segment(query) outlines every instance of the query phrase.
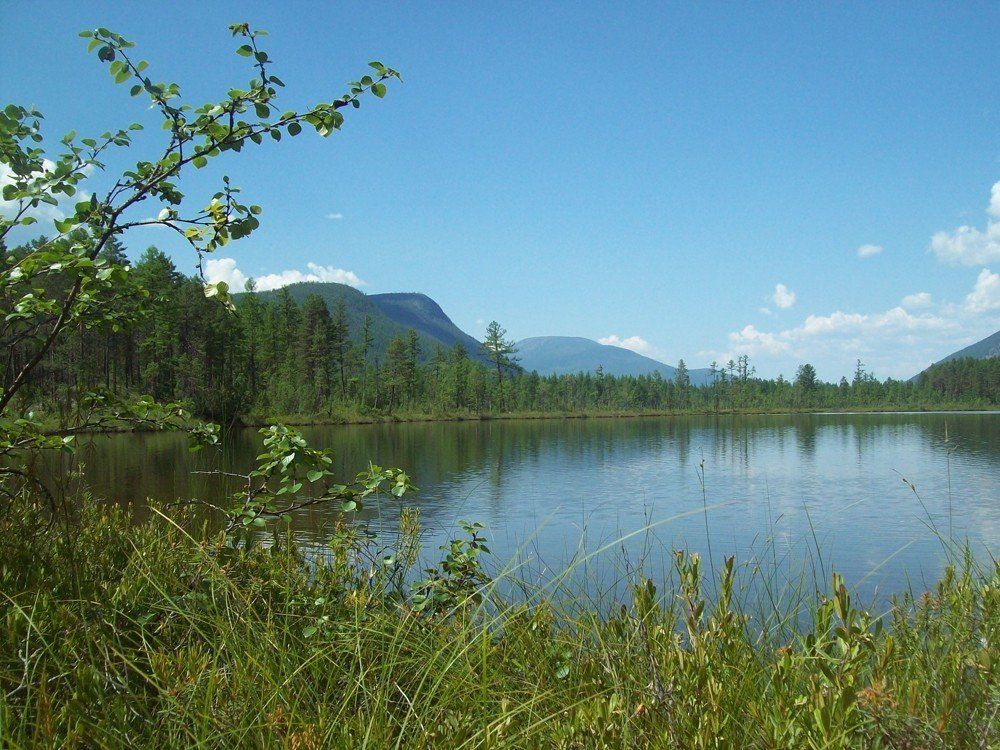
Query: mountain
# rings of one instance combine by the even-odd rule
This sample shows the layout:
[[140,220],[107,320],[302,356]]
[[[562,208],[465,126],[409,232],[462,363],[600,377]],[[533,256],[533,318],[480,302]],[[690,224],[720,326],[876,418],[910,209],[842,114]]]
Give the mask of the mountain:
[[422,293],[386,293],[367,296],[369,300],[387,317],[406,328],[412,328],[449,348],[457,343],[462,344],[471,357],[475,357],[480,353],[481,343],[457,327],[434,300]]
[[[581,372],[593,372],[599,365],[604,373],[612,375],[648,375],[658,370],[664,379],[673,379],[676,375],[676,368],[624,348],[602,344],[582,337],[550,336],[524,339],[517,344],[521,367],[528,371],[535,370],[541,375],[556,374],[575,374]],[[710,377],[708,369],[688,370],[692,383],[696,385],[706,384]]]
[[936,364],[956,359],[967,358],[984,359],[997,356],[1000,356],[1000,331],[997,332],[973,344],[951,354],[941,360]]
[[[420,341],[420,361],[429,361],[439,347],[450,348],[456,342],[463,343],[471,358],[482,359],[479,342],[455,326],[438,304],[425,295],[407,293],[368,295],[350,286],[333,282],[301,282],[284,287],[295,302],[301,306],[309,295],[315,294],[322,298],[331,314],[339,301],[343,301],[349,322],[352,339],[359,342],[365,315],[370,316],[374,351],[381,354],[385,352],[391,339],[398,335],[406,336],[411,328],[417,331]],[[278,298],[280,289],[257,293],[262,301],[272,301]],[[233,295],[238,300],[241,295]]]
[[[938,365],[953,360],[966,358],[983,359],[1000,356],[1000,331],[999,331],[979,341],[953,353],[933,364]],[[919,377],[919,373],[910,380],[916,381]]]
[[[436,301],[421,293],[389,293],[368,295],[350,286],[332,282],[300,282],[283,287],[300,307],[310,295],[318,295],[332,313],[338,302],[343,301],[353,340],[359,341],[365,316],[370,316],[374,352],[384,354],[392,338],[399,335],[406,336],[411,328],[417,332],[420,340],[420,360],[426,362],[433,357],[438,347],[449,348],[460,342],[471,358],[486,362],[480,342],[457,327]],[[641,375],[659,371],[664,379],[674,379],[676,368],[626,349],[602,344],[585,338],[552,336],[525,339],[517,344],[519,363],[527,371],[535,370],[542,374],[572,374],[595,371],[600,365],[605,373],[613,375]],[[693,385],[708,384],[710,377],[708,369],[694,369],[689,371]],[[282,290],[271,290],[257,293],[262,301],[275,301]]]

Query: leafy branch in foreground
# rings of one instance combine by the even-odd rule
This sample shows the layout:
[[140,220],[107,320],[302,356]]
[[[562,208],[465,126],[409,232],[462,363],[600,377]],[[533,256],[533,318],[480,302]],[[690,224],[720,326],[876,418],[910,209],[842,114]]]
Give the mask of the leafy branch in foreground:
[[[0,161],[11,177],[1,196],[11,207],[0,219],[0,249],[14,230],[37,224],[41,208],[56,214],[53,236],[37,238],[25,252],[10,253],[4,248],[0,265],[0,342],[9,353],[0,390],[0,459],[7,463],[24,449],[51,448],[71,449],[73,442],[49,437],[26,392],[26,386],[58,339],[68,330],[107,326],[117,330],[145,312],[141,303],[150,293],[130,278],[125,261],[109,252],[126,232],[140,226],[161,226],[178,234],[196,251],[200,275],[204,255],[252,233],[259,225],[260,207],[240,201],[239,190],[224,176],[221,187],[201,209],[187,210],[178,181],[186,171],[201,169],[225,152],[241,152],[245,146],[297,135],[308,125],[325,138],[343,125],[345,108],[358,108],[363,95],[386,96],[388,80],[401,78],[398,72],[378,62],[370,62],[371,73],[349,83],[345,94],[300,111],[274,109],[283,82],[271,72],[272,60],[259,43],[266,33],[241,22],[228,28],[241,43],[236,55],[251,59],[254,76],[244,88],[232,87],[222,99],[195,107],[183,101],[178,83],[155,81],[148,73],[149,64],[133,55],[134,43],[105,27],[80,33],[117,85],[131,84],[130,95],[148,99],[167,136],[162,151],[105,180],[106,193],[82,193],[83,182],[108,171],[105,159],[112,150],[133,148],[133,133],[144,128],[138,122],[97,137],[78,138],[74,131],[63,136],[59,153],[48,153],[42,145],[42,113],[13,103],[0,109]],[[64,434],[114,422],[155,427],[186,418],[178,406],[157,414],[148,400],[133,404],[81,391],[67,421],[57,431]],[[226,283],[205,284],[205,294],[231,307]],[[67,199],[78,199],[66,215],[61,208]]]
[[311,448],[299,432],[281,424],[260,430],[265,451],[257,457],[257,465],[246,475],[214,470],[203,473],[240,479],[244,486],[233,495],[233,504],[229,509],[219,508],[227,517],[225,533],[236,541],[242,529],[265,526],[270,519],[289,521],[291,513],[317,504],[337,502],[343,512],[361,512],[365,499],[384,491],[397,498],[413,488],[408,475],[401,470],[370,465],[368,470],[359,473],[352,484],[334,484],[330,451]]

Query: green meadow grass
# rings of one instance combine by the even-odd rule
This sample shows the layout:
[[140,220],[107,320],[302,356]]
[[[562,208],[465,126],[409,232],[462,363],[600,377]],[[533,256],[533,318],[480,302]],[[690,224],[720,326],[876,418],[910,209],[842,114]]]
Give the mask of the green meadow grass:
[[[633,570],[630,597],[614,606],[599,598],[568,603],[557,592],[517,582],[517,569],[499,571],[451,593],[444,606],[417,611],[406,580],[416,560],[416,522],[408,513],[393,557],[347,527],[334,529],[329,555],[309,560],[282,534],[248,549],[233,549],[186,514],[163,515],[135,526],[123,511],[83,500],[70,531],[26,499],[7,507],[0,524],[0,745],[6,747],[188,748],[991,748],[1000,746],[997,716],[1000,709],[1000,566],[979,564],[959,549],[938,584],[930,591],[904,592],[882,613],[857,608],[845,583],[833,574],[817,595],[814,581],[785,584],[757,571],[772,604],[762,616],[750,602],[741,565],[718,564],[714,580],[697,556],[677,553],[675,576],[656,585]],[[500,595],[520,585],[522,596]]]

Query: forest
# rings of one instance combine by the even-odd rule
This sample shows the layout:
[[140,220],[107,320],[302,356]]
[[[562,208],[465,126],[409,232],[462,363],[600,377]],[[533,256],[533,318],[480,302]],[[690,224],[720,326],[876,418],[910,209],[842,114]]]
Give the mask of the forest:
[[[184,276],[163,252],[151,246],[131,265],[120,242],[111,242],[102,252],[110,262],[131,267],[122,296],[131,309],[111,322],[79,327],[67,333],[35,371],[25,392],[34,409],[64,414],[74,407],[75,394],[102,389],[113,395],[148,394],[158,401],[183,402],[196,416],[228,424],[281,416],[316,420],[415,415],[434,416],[515,413],[660,412],[691,411],[701,412],[900,408],[985,407],[1000,404],[1000,358],[956,360],[940,364],[922,373],[916,382],[877,378],[859,362],[852,379],[824,382],[810,363],[801,364],[793,380],[757,378],[748,357],[713,366],[714,383],[693,387],[681,360],[676,377],[606,375],[599,371],[555,376],[523,371],[517,364],[516,348],[498,323],[489,330],[482,351],[472,352],[461,345],[429,351],[415,331],[392,337],[383,349],[377,348],[369,316],[353,329],[341,301],[331,310],[319,295],[310,295],[299,306],[284,287],[265,296],[251,290],[235,296],[235,314],[205,295],[201,278]],[[10,346],[4,367],[5,383],[22,367],[30,346]],[[32,250],[31,244],[13,249],[4,259],[11,264]]]

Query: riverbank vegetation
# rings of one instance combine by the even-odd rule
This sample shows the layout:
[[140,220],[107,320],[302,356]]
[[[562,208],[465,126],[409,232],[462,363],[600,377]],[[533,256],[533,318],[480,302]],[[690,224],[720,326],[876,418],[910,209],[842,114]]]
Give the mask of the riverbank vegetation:
[[[659,376],[613,376],[598,372],[545,376],[516,368],[516,352],[498,325],[489,351],[469,351],[460,344],[425,352],[415,331],[391,339],[384,351],[374,347],[368,321],[353,331],[342,303],[330,311],[319,295],[308,296],[300,307],[285,288],[264,299],[252,292],[237,296],[234,313],[204,295],[202,280],[181,275],[166,254],[149,247],[138,261],[130,265],[120,244],[111,240],[101,254],[110,263],[132,268],[126,280],[137,292],[129,297],[129,319],[68,331],[32,375],[22,396],[36,413],[56,416],[73,411],[77,393],[99,389],[116,397],[148,393],[158,401],[182,403],[197,416],[225,423],[265,424],[279,417],[295,423],[472,418],[504,414],[525,416],[756,412],[834,410],[993,408],[1000,404],[1000,358],[946,362],[923,373],[917,381],[879,380],[859,363],[851,380],[824,383],[810,365],[803,365],[794,380],[758,378],[746,356],[713,368],[713,382],[696,388],[682,368],[674,380]],[[30,354],[30,347],[14,347],[7,360],[8,378]],[[9,262],[31,251],[26,246],[8,254]]]
[[333,529],[328,555],[308,561],[280,531],[267,544],[235,545],[174,513],[134,526],[123,511],[80,500],[72,533],[68,535],[34,504],[18,502],[0,518],[0,741],[6,747],[117,747],[688,748],[989,748],[1000,742],[997,719],[1000,708],[1000,568],[980,568],[961,556],[932,589],[903,592],[889,609],[876,615],[859,606],[837,576],[813,596],[786,597],[772,612],[747,606],[742,597],[760,570],[729,561],[713,582],[698,557],[678,553],[674,580],[655,584],[636,574],[631,598],[608,610],[577,601],[572,610],[555,605],[558,591],[514,601],[504,598],[484,559],[482,529],[452,543],[433,572],[417,571],[417,518],[409,513],[397,542],[388,548],[345,527]]

